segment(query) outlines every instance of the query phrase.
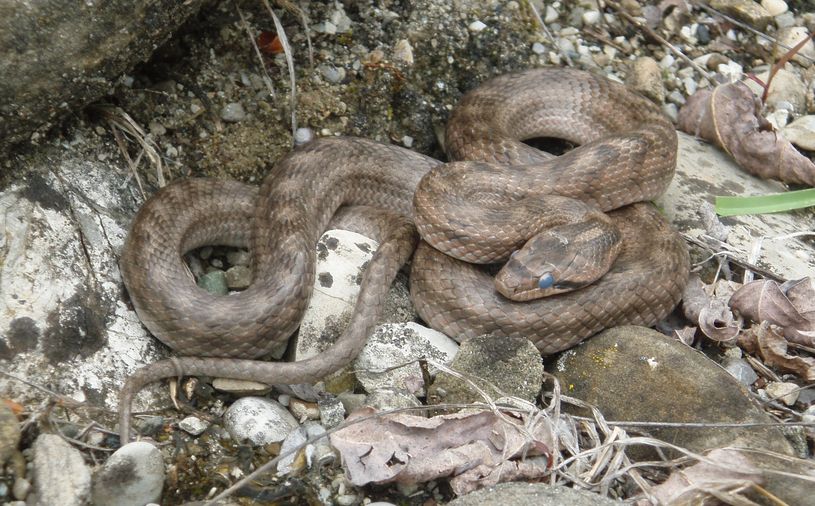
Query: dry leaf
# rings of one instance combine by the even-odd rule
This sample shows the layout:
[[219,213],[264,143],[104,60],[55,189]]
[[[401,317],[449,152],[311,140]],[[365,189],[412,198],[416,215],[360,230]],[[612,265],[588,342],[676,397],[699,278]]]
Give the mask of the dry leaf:
[[680,130],[717,144],[735,159],[742,168],[759,177],[815,186],[815,164],[795,149],[791,143],[772,130],[771,124],[761,115],[761,102],[744,83],[738,82],[718,86],[712,90],[700,90],[690,97],[679,113],[678,126]]
[[771,327],[769,322],[765,321],[758,325],[753,327],[751,332],[744,332],[739,340],[739,345],[750,353],[756,353],[760,355],[766,365],[775,367],[794,373],[807,381],[815,381],[815,358],[788,354],[788,341]]
[[[684,505],[703,504],[705,498],[716,497],[723,498],[755,485],[761,485],[763,481],[760,470],[754,466],[747,456],[735,450],[727,449],[714,449],[707,455],[707,459],[687,468],[673,472],[667,480],[651,490],[651,495],[657,499],[659,504]],[[636,504],[640,506],[650,505],[647,499],[640,499]]]
[[699,277],[694,275],[689,280],[683,293],[683,310],[687,318],[698,325],[701,331],[709,338],[715,341],[726,343],[735,342],[741,327],[741,321],[736,319],[723,299],[710,297],[705,290],[705,286]]
[[756,323],[768,322],[782,328],[784,336],[790,341],[807,346],[815,346],[815,318],[813,318],[813,300],[815,296],[815,292],[811,278],[806,278],[781,284],[771,280],[759,280],[746,284],[732,295],[729,302],[731,308]]
[[[544,419],[537,419],[534,424],[526,425],[513,415],[504,413],[502,417],[490,410],[474,413],[457,413],[429,418],[399,413],[370,418],[337,431],[330,436],[332,445],[340,452],[349,480],[357,486],[395,482],[402,483],[420,483],[444,477],[451,477],[450,483],[455,493],[460,495],[476,489],[506,481],[541,478],[549,472],[553,444],[552,431],[548,421]],[[374,413],[373,409],[367,408],[351,414],[348,421],[366,417]]]

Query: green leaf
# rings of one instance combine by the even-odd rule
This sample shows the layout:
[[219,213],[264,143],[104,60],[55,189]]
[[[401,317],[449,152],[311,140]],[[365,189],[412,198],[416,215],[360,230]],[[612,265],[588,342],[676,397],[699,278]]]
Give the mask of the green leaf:
[[718,215],[725,216],[779,212],[815,206],[815,188],[806,189],[776,194],[746,197],[736,197],[716,196],[715,210]]

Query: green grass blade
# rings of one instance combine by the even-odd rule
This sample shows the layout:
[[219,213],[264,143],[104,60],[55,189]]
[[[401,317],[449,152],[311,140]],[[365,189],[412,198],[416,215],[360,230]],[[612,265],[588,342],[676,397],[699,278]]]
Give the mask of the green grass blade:
[[815,206],[815,188],[807,189],[775,194],[746,197],[735,197],[717,196],[715,202],[715,210],[718,215],[725,216],[779,212]]

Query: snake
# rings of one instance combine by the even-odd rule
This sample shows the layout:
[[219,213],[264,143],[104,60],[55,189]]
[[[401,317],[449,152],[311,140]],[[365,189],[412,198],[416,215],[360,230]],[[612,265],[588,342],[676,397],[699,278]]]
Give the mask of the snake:
[[[163,378],[190,375],[253,380],[269,384],[312,383],[353,362],[380,319],[389,287],[401,267],[409,260],[411,300],[422,320],[458,341],[485,334],[528,338],[545,355],[564,350],[604,329],[622,324],[655,325],[677,306],[689,272],[689,256],[683,240],[650,201],[662,194],[672,179],[676,164],[677,136],[671,123],[652,102],[605,76],[568,68],[544,67],[495,77],[466,93],[450,115],[443,143],[451,162],[445,163],[402,147],[356,137],[321,137],[297,148],[275,163],[259,187],[234,181],[205,178],[180,179],[160,189],[141,206],[132,223],[120,257],[120,271],[134,309],[148,330],[180,355],[138,368],[126,381],[120,394],[119,427],[123,442],[130,438],[130,410],[134,395],[147,384]],[[296,332],[313,290],[317,241],[339,214],[349,217],[363,216],[374,226],[380,243],[361,278],[358,299],[347,327],[335,344],[315,357],[293,362],[259,361]],[[182,255],[203,245],[248,246],[252,259],[252,283],[245,290],[225,296],[212,295],[196,286]],[[575,247],[583,253],[566,257],[567,268],[556,267],[560,253],[532,253],[544,267],[527,272],[522,257],[531,232],[556,249]],[[521,269],[505,276],[504,284],[530,277],[533,291],[557,291],[540,298],[525,296],[511,300],[492,275],[501,262]],[[561,138],[577,146],[561,156],[552,156],[522,141],[539,138]],[[571,282],[567,270],[583,275],[594,269],[584,254],[605,243],[605,271]]]

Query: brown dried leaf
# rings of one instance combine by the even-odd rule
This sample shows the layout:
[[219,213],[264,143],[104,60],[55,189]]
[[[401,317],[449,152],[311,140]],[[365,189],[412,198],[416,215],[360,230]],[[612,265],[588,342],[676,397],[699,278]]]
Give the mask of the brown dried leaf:
[[[786,283],[780,286],[774,280],[759,280],[746,284],[732,295],[729,302],[730,307],[745,317],[757,323],[768,322],[782,328],[784,336],[791,341],[808,346],[815,346],[815,320],[804,315],[813,315],[812,307],[815,290],[809,277],[804,279]],[[791,290],[793,299],[787,297]]]
[[[710,297],[705,289],[705,285],[698,276],[692,275],[684,290],[682,298],[684,315],[692,322],[698,324],[700,330],[709,338],[718,342],[730,343],[735,341],[741,328],[741,321],[734,318],[732,313],[723,299]],[[686,341],[687,337],[693,337],[687,332],[683,334],[677,333],[686,344],[693,344]]]
[[758,326],[754,326],[747,339],[753,340],[750,347],[757,350],[767,366],[773,366],[794,373],[807,381],[815,381],[815,358],[788,354],[788,343],[786,339],[772,328],[768,322],[764,321]]
[[[548,473],[551,462],[551,449],[554,445],[551,427],[547,420],[536,420],[534,424],[525,426],[522,421],[507,413],[502,417],[490,410],[474,413],[457,413],[429,418],[399,413],[373,417],[342,429],[330,435],[331,443],[340,453],[349,479],[356,487],[372,483],[419,483],[450,476],[452,489],[459,495],[482,487],[519,479],[539,479]],[[369,408],[355,412],[348,421],[369,416],[376,412]]]
[[698,90],[679,111],[678,128],[688,134],[695,135],[718,145],[734,158],[742,168],[759,177],[815,186],[815,164],[795,149],[793,145],[774,131],[769,123],[761,114],[761,102],[744,83],[738,82],[718,86],[712,90]]
[[[753,465],[749,458],[740,452],[730,449],[716,449],[707,454],[707,459],[687,468],[673,472],[667,480],[651,490],[651,494],[658,500],[659,504],[681,505],[688,504],[703,504],[705,498],[716,497],[722,498],[754,485],[762,485],[763,479],[760,470]],[[645,499],[641,499],[637,502],[638,506],[652,504]]]

